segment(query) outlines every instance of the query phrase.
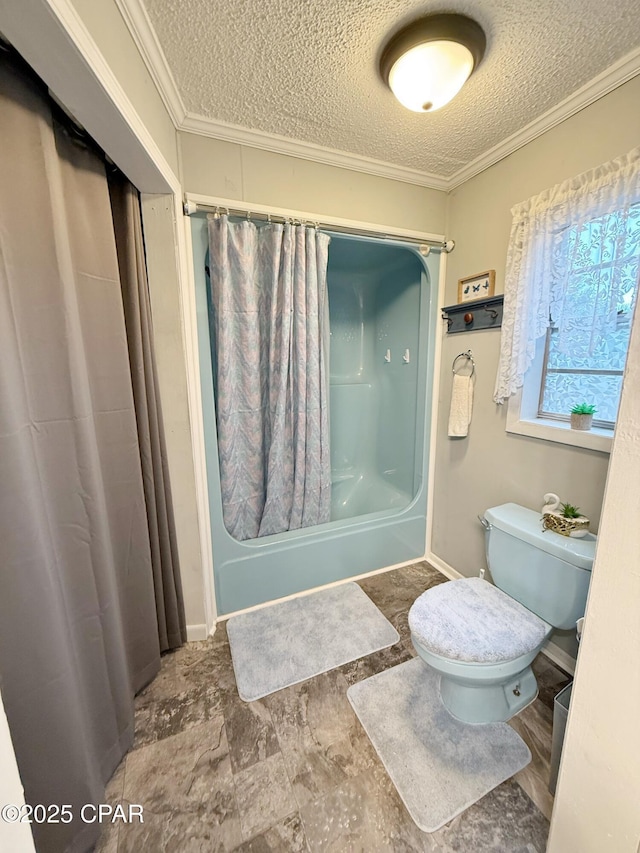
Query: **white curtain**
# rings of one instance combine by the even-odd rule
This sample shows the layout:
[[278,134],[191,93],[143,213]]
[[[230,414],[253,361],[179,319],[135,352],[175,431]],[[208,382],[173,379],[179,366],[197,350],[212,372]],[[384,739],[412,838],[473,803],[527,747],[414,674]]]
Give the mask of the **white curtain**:
[[327,344],[328,308],[326,276],[329,236],[303,225],[271,224],[258,228],[251,221],[232,223],[226,217],[209,217],[211,327],[215,358],[216,406],[223,514],[226,530],[240,541],[330,521],[331,477],[329,444]]
[[[577,342],[583,345],[586,337],[589,351],[593,352],[602,335],[614,327],[621,301],[635,294],[635,278],[629,265],[625,266],[625,257],[632,254],[628,229],[625,225],[630,209],[640,202],[640,147],[627,154],[555,186],[514,207],[506,271],[500,357],[494,395],[495,402],[502,403],[523,385],[525,375],[534,358],[537,341],[545,335],[551,321],[558,330],[560,349],[566,351]],[[577,269],[584,271],[577,288],[572,285],[570,274]]]

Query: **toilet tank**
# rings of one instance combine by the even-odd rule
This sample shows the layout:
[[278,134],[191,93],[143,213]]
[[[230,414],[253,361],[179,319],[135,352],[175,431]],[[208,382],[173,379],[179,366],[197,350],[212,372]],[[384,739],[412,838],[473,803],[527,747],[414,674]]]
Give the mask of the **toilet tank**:
[[507,503],[487,510],[483,516],[490,525],[486,528],[487,561],[495,585],[554,627],[561,629],[572,629],[579,618],[584,615],[597,537],[590,533],[582,538],[570,538],[548,530],[543,530],[540,513],[512,503]]

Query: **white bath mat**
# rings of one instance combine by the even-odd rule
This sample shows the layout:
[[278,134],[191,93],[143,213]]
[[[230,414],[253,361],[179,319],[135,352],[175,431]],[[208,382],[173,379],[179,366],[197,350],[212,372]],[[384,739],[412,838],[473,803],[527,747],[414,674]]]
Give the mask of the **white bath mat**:
[[434,832],[440,828],[529,763],[531,755],[525,743],[507,723],[471,725],[460,722],[447,711],[438,694],[439,675],[419,658],[414,659],[373,676],[350,687],[347,696],[415,823],[425,832]]
[[249,702],[394,644],[400,639],[397,631],[356,583],[348,583],[230,618],[227,627],[233,664],[239,695],[245,701]]

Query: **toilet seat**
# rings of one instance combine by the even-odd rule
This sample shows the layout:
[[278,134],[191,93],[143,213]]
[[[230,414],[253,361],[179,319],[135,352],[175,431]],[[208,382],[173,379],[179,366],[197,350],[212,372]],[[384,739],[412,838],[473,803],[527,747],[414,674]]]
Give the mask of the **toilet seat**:
[[455,581],[449,581],[427,590],[414,603],[409,612],[409,627],[414,638],[425,650],[448,660],[474,664],[499,664],[515,660],[539,648],[551,631],[550,625],[499,589],[481,578],[463,578]]

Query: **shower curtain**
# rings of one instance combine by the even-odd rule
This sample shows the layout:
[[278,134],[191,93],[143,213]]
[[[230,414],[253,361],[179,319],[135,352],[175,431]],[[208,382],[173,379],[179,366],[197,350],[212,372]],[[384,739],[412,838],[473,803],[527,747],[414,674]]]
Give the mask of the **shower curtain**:
[[326,278],[329,237],[313,228],[289,223],[258,226],[249,221],[231,222],[227,216],[209,216],[209,300],[217,410],[217,426],[224,524],[234,539],[245,540],[330,521],[331,476],[329,442],[328,391],[328,304]]

